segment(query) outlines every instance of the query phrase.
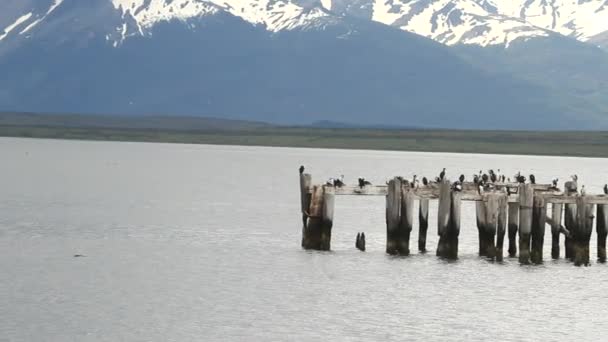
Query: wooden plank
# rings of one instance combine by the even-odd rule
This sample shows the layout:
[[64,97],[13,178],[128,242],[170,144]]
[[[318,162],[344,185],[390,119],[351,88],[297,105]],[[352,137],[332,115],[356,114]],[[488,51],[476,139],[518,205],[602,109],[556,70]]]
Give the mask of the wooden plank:
[[[387,186],[383,185],[373,185],[361,188],[357,186],[344,186],[336,189],[336,195],[343,196],[387,196]],[[576,199],[574,196],[567,196],[564,192],[540,189],[534,192],[543,197],[546,203],[576,204]],[[439,187],[431,186],[426,187],[422,186],[411,191],[415,199],[439,199],[440,193]],[[461,193],[461,200],[466,201],[482,201],[483,199],[476,189],[464,189]],[[608,204],[608,195],[587,195],[587,203],[592,204]],[[508,198],[508,203],[519,203],[519,195],[512,193]],[[499,189],[495,192],[501,192]],[[535,185],[532,185],[533,190]]]
[[334,198],[335,196],[333,187],[324,187],[323,192],[323,200],[322,223],[320,241],[320,250],[330,250],[331,242],[331,233],[333,225],[334,209]]
[[308,219],[306,225],[303,229],[302,238],[302,247],[306,249],[323,250],[327,250],[322,242],[322,237],[324,225],[323,213],[324,211],[324,206],[323,202],[324,198],[324,190],[323,186],[314,185],[310,205],[308,212]]
[[[573,243],[574,245],[573,238],[576,233],[577,229],[577,223],[576,219],[577,213],[577,208],[576,203],[565,203],[564,219],[564,223],[566,228],[571,234],[565,238],[565,257],[568,259],[573,260]],[[572,198],[576,200],[576,197],[572,196]]]
[[405,256],[410,254],[409,243],[411,232],[413,228],[414,208],[414,197],[412,193],[409,189],[402,189],[401,204],[401,214],[399,230],[399,250],[400,254]]

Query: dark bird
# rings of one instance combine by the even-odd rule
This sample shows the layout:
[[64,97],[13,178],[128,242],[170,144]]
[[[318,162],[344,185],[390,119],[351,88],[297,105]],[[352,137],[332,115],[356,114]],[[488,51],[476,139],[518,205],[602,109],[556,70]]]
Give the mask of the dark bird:
[[459,182],[462,183],[465,181],[465,177],[464,174],[461,174],[459,178]]
[[475,184],[479,184],[480,180],[479,176],[477,175],[473,175],[473,181]]
[[490,169],[490,179],[492,183],[495,183],[497,180],[497,176],[492,169],[491,171]]
[[439,177],[441,181],[443,180],[445,176],[445,172],[446,168],[442,168],[444,169],[440,172]]
[[302,164],[299,168],[299,173],[302,174],[303,174],[303,173],[305,169],[305,168]]
[[462,186],[461,182],[457,182],[459,181],[452,183],[452,187],[453,191],[459,192],[462,191]]
[[428,184],[428,179],[425,177],[423,177],[422,180],[423,185],[427,186]]
[[360,188],[362,188],[366,186],[367,185],[371,185],[371,182],[368,181],[363,178],[359,177],[361,178],[358,178],[358,184]]
[[481,178],[482,179],[482,183],[484,184],[488,183],[489,179],[489,176],[488,175],[484,173]]
[[558,187],[558,178],[553,178],[552,181],[552,187],[553,189],[557,189]]
[[532,174],[531,175],[530,173],[529,178],[531,184],[536,184],[535,176]]
[[604,194],[608,195],[608,184],[605,184],[603,188],[604,192]]
[[344,175],[342,175],[338,178],[333,180],[333,186],[336,187],[341,187],[345,185],[344,181],[343,183]]

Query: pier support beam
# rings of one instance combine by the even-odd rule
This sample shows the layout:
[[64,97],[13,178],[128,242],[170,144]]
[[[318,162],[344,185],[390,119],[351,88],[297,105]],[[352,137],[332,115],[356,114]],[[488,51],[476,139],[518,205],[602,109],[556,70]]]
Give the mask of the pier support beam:
[[418,250],[423,253],[426,252],[426,242],[428,227],[428,219],[429,199],[419,199],[419,223],[418,246]]
[[413,196],[410,194],[405,195],[402,189],[401,179],[395,178],[388,182],[386,201],[386,213],[387,235],[386,253],[393,255],[409,255],[409,240],[413,219]]
[[532,216],[533,196],[534,192],[531,184],[520,184],[518,189],[519,199],[519,260],[520,264],[529,264],[530,260],[530,243],[532,223]]
[[608,233],[608,226],[607,228],[608,220],[608,205],[598,204],[597,207],[597,221],[596,225],[597,237],[597,253],[598,261],[602,263],[606,262],[606,240]]
[[414,210],[415,197],[412,191],[408,189],[402,189],[401,202],[401,210],[400,225],[399,229],[401,233],[400,244],[400,255],[409,255],[410,253],[409,245],[411,232],[413,228],[414,216]]
[[333,224],[334,200],[334,191],[333,187],[319,186],[313,186],[311,195],[310,204],[307,214],[308,218],[302,234],[302,247],[306,249],[323,250],[330,250],[331,238],[331,231]]
[[551,254],[553,259],[559,259],[560,255],[560,232],[562,221],[562,209],[563,205],[559,203],[553,203],[552,206],[551,224],[552,244]]
[[506,231],[507,225],[507,216],[508,200],[507,195],[503,195],[499,197],[498,210],[497,230],[496,249],[496,261],[503,261],[503,251],[504,239]]
[[301,209],[303,225],[303,228],[305,228],[307,223],[308,216],[308,212],[310,205],[311,195],[309,192],[309,188],[311,187],[312,179],[311,174],[304,174],[300,173],[300,182],[301,204]]
[[480,252],[480,256],[484,256],[490,259],[494,259],[496,254],[495,237],[497,232],[498,214],[500,204],[500,200],[503,195],[499,193],[489,193],[484,195],[482,205],[483,206],[482,213],[478,219],[481,227],[480,232],[480,245],[482,249]]
[[589,243],[592,231],[593,221],[594,216],[593,213],[593,205],[587,204],[586,196],[579,196],[577,199],[577,207],[576,226],[577,228],[574,234],[573,244],[574,262],[576,266],[589,265],[590,260],[589,251]]
[[532,263],[537,264],[541,264],[543,261],[543,249],[545,229],[546,219],[546,207],[544,198],[540,196],[534,196],[533,201],[533,206],[531,236],[532,242],[530,258]]
[[478,239],[479,247],[478,256],[485,256],[488,248],[487,245],[488,240],[486,236],[486,196],[484,196],[482,200],[475,202],[476,210],[476,221],[478,232]]
[[568,259],[573,261],[574,257],[573,250],[573,243],[574,245],[573,239],[577,229],[576,225],[577,209],[577,204],[565,204],[564,221],[566,229],[570,232],[570,236],[566,236],[564,244],[565,246],[565,257]]
[[519,219],[519,203],[508,203],[508,234],[509,244],[508,251],[509,257],[515,257],[517,254],[517,238]]
[[460,220],[461,196],[460,192],[452,192],[449,181],[445,181],[440,184],[440,190],[438,214],[438,230],[439,240],[436,254],[440,257],[450,259],[458,259],[458,243],[460,228]]

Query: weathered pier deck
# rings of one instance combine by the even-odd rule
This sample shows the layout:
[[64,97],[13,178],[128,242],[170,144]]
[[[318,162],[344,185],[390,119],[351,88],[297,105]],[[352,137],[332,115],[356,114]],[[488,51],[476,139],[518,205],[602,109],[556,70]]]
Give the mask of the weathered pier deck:
[[[519,262],[523,264],[539,264],[543,262],[543,251],[545,226],[550,225],[552,238],[551,256],[555,259],[560,257],[560,234],[566,235],[565,256],[577,265],[589,265],[589,244],[595,217],[597,237],[597,254],[599,262],[606,262],[606,244],[608,216],[608,195],[596,195],[580,194],[576,190],[562,191],[553,185],[516,183],[492,183],[484,190],[480,190],[479,185],[472,182],[462,182],[457,190],[448,180],[415,186],[399,177],[392,178],[386,185],[340,186],[313,184],[311,174],[300,173],[301,206],[303,227],[302,234],[302,247],[306,249],[330,250],[335,196],[384,196],[386,200],[386,224],[387,230],[386,253],[396,255],[410,255],[410,234],[414,227],[414,215],[418,214],[419,221],[418,250],[425,253],[430,200],[438,200],[437,232],[439,239],[436,253],[439,257],[453,259],[458,258],[458,240],[460,231],[461,201],[475,201],[479,244],[479,255],[498,261],[502,260],[505,235],[508,239],[508,254],[511,258],[519,255]],[[550,215],[546,215],[550,204]]]

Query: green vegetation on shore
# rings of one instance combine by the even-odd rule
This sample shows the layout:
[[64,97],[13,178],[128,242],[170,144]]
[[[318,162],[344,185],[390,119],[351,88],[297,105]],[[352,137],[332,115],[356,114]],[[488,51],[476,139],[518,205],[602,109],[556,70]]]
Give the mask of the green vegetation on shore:
[[424,129],[394,129],[330,128],[300,127],[284,127],[236,121],[213,121],[213,125],[204,125],[204,119],[197,119],[195,126],[191,120],[185,126],[173,125],[171,129],[164,129],[162,123],[150,127],[140,124],[135,127],[114,122],[106,128],[102,122],[92,125],[79,121],[77,125],[64,121],[52,122],[40,120],[40,124],[31,119],[21,123],[4,120],[0,115],[0,136],[11,137],[121,141],[243,145],[359,149],[477,153],[516,154],[603,157],[608,157],[608,132],[540,132],[518,131],[477,131]]

